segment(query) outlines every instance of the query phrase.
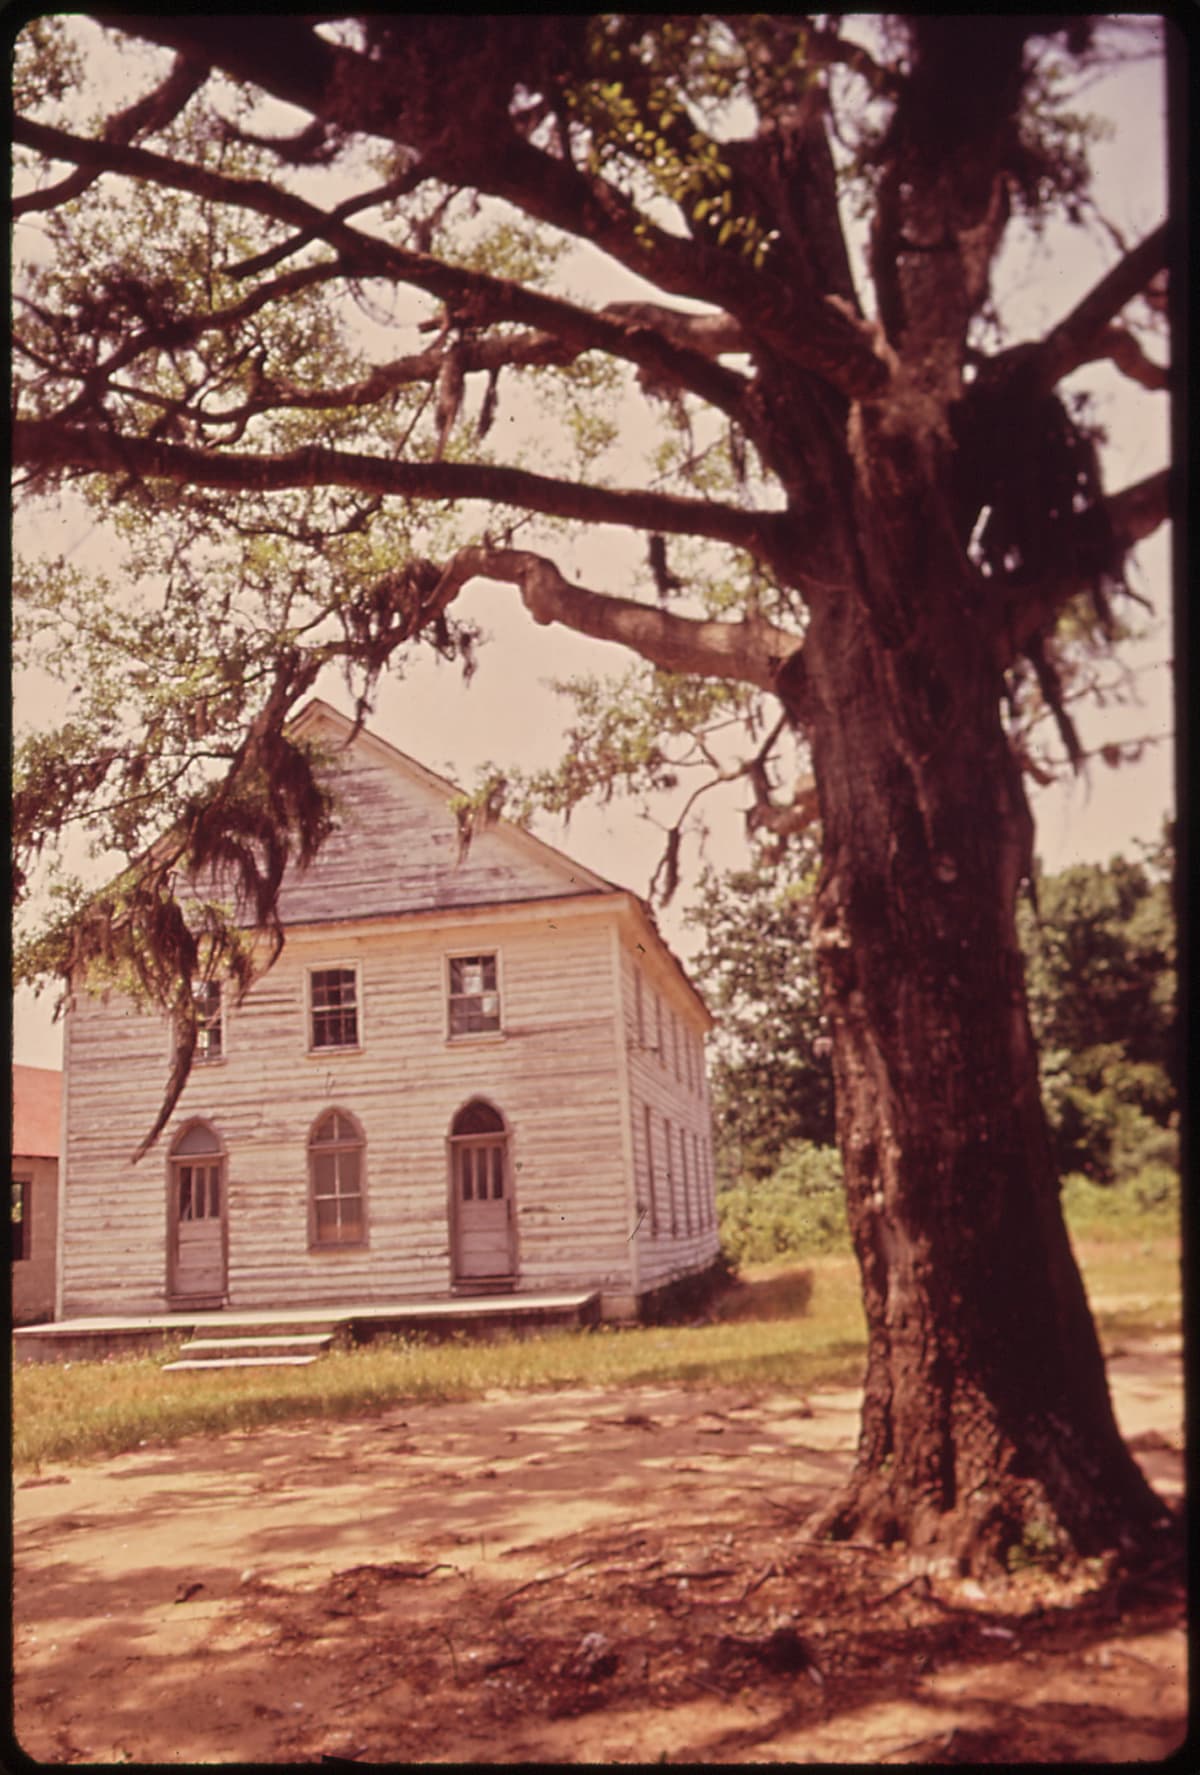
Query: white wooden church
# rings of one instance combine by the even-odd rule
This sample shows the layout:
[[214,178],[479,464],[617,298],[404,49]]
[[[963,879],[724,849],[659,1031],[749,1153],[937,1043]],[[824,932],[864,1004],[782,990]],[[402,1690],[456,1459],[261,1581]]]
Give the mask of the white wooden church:
[[76,981],[64,1023],[65,1115],[57,1317],[384,1303],[486,1293],[598,1289],[605,1316],[627,1317],[664,1286],[706,1269],[717,1256],[710,1113],[703,1043],[712,1018],[640,900],[503,820],[477,833],[463,856],[451,801],[455,787],[314,698],[294,726],[338,751],[339,823],[312,866],[285,879],[281,900],[285,949],[239,1006],[217,989],[206,998],[197,1062],[166,1132],[140,1162],[130,1157],[160,1105],[172,1049],[167,1020]]

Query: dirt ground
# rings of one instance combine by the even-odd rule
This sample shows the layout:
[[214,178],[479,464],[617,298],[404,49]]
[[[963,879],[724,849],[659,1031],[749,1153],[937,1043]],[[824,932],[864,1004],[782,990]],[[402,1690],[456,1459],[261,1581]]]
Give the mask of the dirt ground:
[[[42,1762],[586,1761],[995,1763],[1157,1759],[1181,1742],[1186,1730],[1185,1609],[1178,1583],[1152,1575],[1135,1585],[1065,1582],[1032,1570],[995,1589],[916,1572],[898,1554],[805,1541],[801,1518],[848,1470],[856,1432],[857,1394],[819,1391],[806,1400],[739,1390],[493,1394],[474,1404],[399,1407],[363,1420],[270,1428],[140,1451],[18,1480],[15,1496],[15,1720],[18,1743]],[[1182,1368],[1178,1340],[1158,1339],[1115,1357],[1110,1368],[1121,1426],[1164,1496],[1182,1488]]]

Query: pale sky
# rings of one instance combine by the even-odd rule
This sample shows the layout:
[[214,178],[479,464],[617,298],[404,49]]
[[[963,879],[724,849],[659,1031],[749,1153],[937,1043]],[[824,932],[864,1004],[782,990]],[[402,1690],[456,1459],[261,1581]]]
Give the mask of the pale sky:
[[[623,651],[562,630],[536,628],[524,614],[514,588],[488,584],[469,587],[455,613],[476,618],[494,639],[482,649],[476,678],[465,687],[457,670],[423,654],[400,681],[384,680],[370,725],[378,734],[433,768],[468,784],[485,761],[530,769],[557,760],[573,706],[547,689],[544,680],[580,673],[623,673],[630,661]],[[1076,861],[1101,861],[1156,837],[1173,803],[1173,748],[1169,741],[1147,745],[1140,762],[1113,770],[1097,758],[1082,779],[1032,794],[1039,857],[1050,872]],[[1145,63],[1093,88],[1088,102],[1113,118],[1115,136],[1094,149],[1097,194],[1105,213],[1133,243],[1158,222],[1164,208],[1161,72]],[[1084,747],[1169,733],[1173,725],[1169,591],[1170,540],[1165,530],[1140,547],[1133,570],[1133,585],[1156,606],[1148,638],[1122,651],[1131,672],[1125,695],[1139,698],[1075,712]],[[998,289],[1024,336],[1035,336],[1070,308],[1113,261],[1096,240],[1076,229],[1039,245],[1017,244],[998,270]],[[549,820],[538,823],[538,833],[606,876],[645,894],[662,838],[631,806],[616,800],[609,808],[578,811],[567,830]],[[1167,398],[1126,385],[1114,372],[1086,378],[1100,393],[1111,440],[1105,463],[1107,484],[1114,489],[1141,478],[1167,459]],[[51,1022],[52,988],[38,1000],[22,990],[14,1004],[14,1059],[25,1064],[59,1066],[62,1031]],[[730,868],[743,860],[740,809],[744,797],[734,793],[718,818],[706,809],[714,829],[707,860]],[[696,941],[680,922],[699,863],[695,847],[684,857],[685,877],[675,905],[660,916],[665,936],[685,957]],[[606,579],[604,542],[586,550],[586,582],[600,589],[627,589]],[[318,687],[330,702],[349,708],[336,681]],[[615,582],[628,570],[628,544],[612,563]],[[13,688],[17,720],[30,719],[19,684]],[[596,287],[597,304],[617,293]]]

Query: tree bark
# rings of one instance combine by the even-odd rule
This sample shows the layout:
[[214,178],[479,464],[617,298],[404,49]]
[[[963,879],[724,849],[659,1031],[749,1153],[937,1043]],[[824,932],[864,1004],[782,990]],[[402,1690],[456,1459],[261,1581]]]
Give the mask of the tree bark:
[[963,1571],[993,1568],[1020,1541],[1040,1553],[1087,1555],[1144,1543],[1166,1516],[1116,1428],[1100,1348],[1065,1226],[1043,1112],[1015,925],[1015,898],[1031,868],[1032,823],[1000,717],[1000,683],[989,626],[972,605],[972,581],[913,443],[893,414],[873,437],[855,498],[856,537],[841,593],[815,601],[800,674],[784,669],[779,688],[812,740],[824,846],[814,925],[823,1008],[833,1037],[839,1143],[869,1331],[864,1406],[856,1469],[848,1491],[822,1514],[831,1535],[897,1541]]

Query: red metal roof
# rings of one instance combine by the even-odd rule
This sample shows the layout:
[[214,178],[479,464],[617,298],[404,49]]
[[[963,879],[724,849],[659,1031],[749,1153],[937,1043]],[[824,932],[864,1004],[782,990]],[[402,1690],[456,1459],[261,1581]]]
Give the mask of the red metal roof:
[[57,1157],[59,1153],[62,1074],[58,1070],[14,1064],[12,1068],[13,1082],[12,1154],[24,1157]]

